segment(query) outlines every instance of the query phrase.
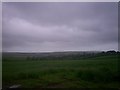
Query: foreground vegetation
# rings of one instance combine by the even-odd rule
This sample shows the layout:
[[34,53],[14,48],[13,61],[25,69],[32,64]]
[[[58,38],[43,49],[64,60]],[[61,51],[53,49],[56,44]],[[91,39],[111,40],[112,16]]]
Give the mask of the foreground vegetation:
[[79,60],[57,60],[47,60],[49,59],[43,60],[31,60],[25,59],[27,60],[22,60],[19,58],[15,58],[18,60],[13,59],[9,60],[10,59],[4,60],[3,61],[3,88],[7,88],[13,85],[21,85],[20,89],[21,88],[64,88],[119,88],[118,71],[118,59],[117,54],[111,54],[113,55],[108,54],[107,55],[95,56],[90,58],[86,58]]

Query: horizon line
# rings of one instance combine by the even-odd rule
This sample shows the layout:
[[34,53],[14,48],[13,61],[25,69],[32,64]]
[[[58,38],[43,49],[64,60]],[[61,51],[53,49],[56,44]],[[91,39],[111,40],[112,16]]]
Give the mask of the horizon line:
[[82,51],[78,50],[66,50],[64,51],[2,51],[2,53],[48,53],[61,52],[101,52],[112,51],[116,51],[116,52],[120,50],[80,50]]

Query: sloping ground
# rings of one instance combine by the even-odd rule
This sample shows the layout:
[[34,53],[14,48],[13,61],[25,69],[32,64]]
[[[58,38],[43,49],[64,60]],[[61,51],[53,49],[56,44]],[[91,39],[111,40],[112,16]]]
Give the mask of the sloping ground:
[[119,88],[118,73],[118,62],[117,55],[110,55],[104,56],[106,55],[102,56],[99,56],[85,59],[81,60],[39,60],[36,61],[32,60],[9,60],[3,60],[3,88],[8,88],[14,85],[20,85],[20,88],[101,88]]

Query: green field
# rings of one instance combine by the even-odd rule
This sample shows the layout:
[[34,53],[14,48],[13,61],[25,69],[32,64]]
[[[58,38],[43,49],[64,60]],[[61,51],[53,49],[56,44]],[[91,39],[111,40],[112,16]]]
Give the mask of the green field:
[[118,62],[117,55],[105,55],[107,56],[102,56],[89,58],[81,60],[19,60],[21,59],[15,60],[3,60],[3,83],[3,88],[5,88],[14,85],[21,85],[21,88],[63,88],[120,88],[119,85],[120,84],[118,80]]

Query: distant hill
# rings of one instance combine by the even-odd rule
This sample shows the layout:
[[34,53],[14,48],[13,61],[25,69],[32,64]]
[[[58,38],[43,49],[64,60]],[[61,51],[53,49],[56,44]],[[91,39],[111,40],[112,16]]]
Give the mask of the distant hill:
[[59,60],[71,59],[69,60],[73,59],[72,60],[74,59],[75,60],[79,60],[84,58],[88,58],[102,55],[111,54],[116,54],[116,52],[114,51],[105,51],[107,52],[101,51],[65,51],[63,52],[39,52],[41,53],[37,52],[35,53],[31,53],[17,52],[3,52],[2,57],[3,55],[3,59],[11,58],[14,59],[12,58],[16,59],[17,57],[17,59],[26,60],[52,60],[50,59],[54,60],[52,59]]
[[91,54],[95,53],[93,54],[100,53],[102,52],[100,51],[65,51],[61,52],[37,52],[31,53],[33,52],[26,52],[28,53],[24,52],[3,52],[3,54],[1,55],[5,56],[3,55],[8,56],[16,56],[14,57],[19,56],[23,56],[21,57],[28,56],[35,56],[40,57],[53,56],[61,56],[74,55],[79,55],[77,54],[82,55],[87,54]]

